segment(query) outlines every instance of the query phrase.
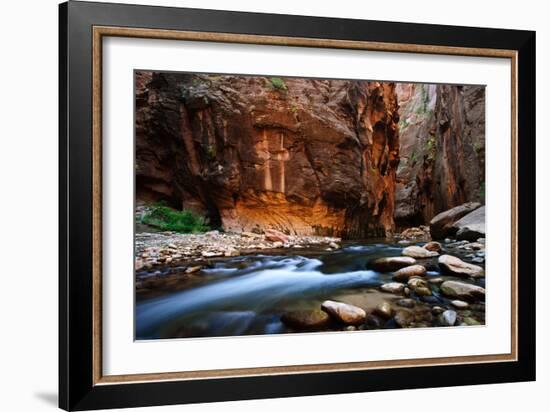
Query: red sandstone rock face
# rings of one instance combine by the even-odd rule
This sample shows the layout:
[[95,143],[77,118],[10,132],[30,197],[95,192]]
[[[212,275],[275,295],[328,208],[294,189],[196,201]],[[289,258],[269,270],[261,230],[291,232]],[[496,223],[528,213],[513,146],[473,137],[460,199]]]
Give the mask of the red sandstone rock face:
[[400,150],[401,160],[397,174],[395,218],[397,225],[405,227],[414,224],[423,224],[439,213],[470,201],[484,203],[485,173],[484,167],[485,149],[485,87],[479,86],[438,85],[415,84],[398,84],[396,88],[400,107]]
[[286,78],[282,80],[252,76],[208,75],[138,72],[136,76],[136,183],[138,200],[149,201],[164,199],[176,206],[195,209],[207,214],[213,225],[222,225],[226,230],[243,231],[272,228],[291,234],[317,234],[355,237],[382,236],[393,230],[394,201],[396,170],[399,160],[398,106],[394,83]]

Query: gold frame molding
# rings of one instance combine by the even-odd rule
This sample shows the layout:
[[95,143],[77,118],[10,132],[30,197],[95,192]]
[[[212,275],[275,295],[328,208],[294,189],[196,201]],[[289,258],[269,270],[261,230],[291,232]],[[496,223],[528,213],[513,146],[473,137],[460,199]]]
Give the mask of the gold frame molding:
[[[250,376],[344,371],[389,368],[517,361],[518,345],[517,338],[517,187],[518,183],[517,156],[517,52],[512,50],[455,47],[326,39],[286,37],[208,32],[183,31],[103,26],[93,26],[93,95],[92,164],[93,186],[93,327],[93,384],[97,385],[176,380],[207,379]],[[511,353],[505,354],[462,356],[435,358],[403,359],[359,362],[228,369],[137,374],[125,375],[103,375],[102,368],[102,180],[102,41],[105,36],[158,39],[286,46],[326,48],[392,52],[506,58],[511,60],[511,139],[512,143],[511,164],[512,194],[511,205],[512,209],[511,276]]]

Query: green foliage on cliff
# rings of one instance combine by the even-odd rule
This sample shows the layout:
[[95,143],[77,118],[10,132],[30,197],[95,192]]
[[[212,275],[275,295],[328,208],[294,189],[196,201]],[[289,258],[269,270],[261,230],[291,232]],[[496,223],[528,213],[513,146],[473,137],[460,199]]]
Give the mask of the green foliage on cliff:
[[163,204],[157,204],[150,207],[141,219],[142,223],[152,226],[164,231],[171,231],[183,233],[195,233],[208,231],[211,229],[207,224],[206,218],[197,214],[190,210],[185,210],[179,211],[166,206]]
[[278,90],[286,91],[288,90],[284,80],[279,77],[271,77],[268,79],[272,87]]

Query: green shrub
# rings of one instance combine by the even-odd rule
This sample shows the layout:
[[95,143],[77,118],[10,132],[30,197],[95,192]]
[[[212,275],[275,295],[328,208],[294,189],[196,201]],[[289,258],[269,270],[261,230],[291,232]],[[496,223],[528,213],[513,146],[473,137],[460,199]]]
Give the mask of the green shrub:
[[284,80],[279,77],[271,77],[270,76],[269,81],[272,87],[278,90],[286,91],[287,89],[287,87],[284,81]]
[[207,219],[190,210],[185,210],[179,211],[166,206],[163,204],[156,204],[158,205],[151,206],[141,219],[142,223],[158,228],[164,231],[171,231],[185,233],[191,233],[204,232],[210,230],[210,228],[207,224]]
[[207,146],[206,151],[209,159],[211,160],[215,159],[217,153],[217,149],[215,144],[213,144]]

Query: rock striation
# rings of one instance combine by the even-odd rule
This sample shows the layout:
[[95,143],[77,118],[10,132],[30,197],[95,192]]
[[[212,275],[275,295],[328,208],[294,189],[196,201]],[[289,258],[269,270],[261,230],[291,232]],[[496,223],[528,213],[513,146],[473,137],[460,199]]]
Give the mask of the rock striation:
[[385,235],[393,231],[394,199],[397,166],[399,162],[398,102],[394,83],[358,81],[223,75],[204,75],[137,71],[136,76],[136,191],[138,201],[146,202],[163,200],[179,208],[185,207],[206,214],[212,225],[233,231],[261,231],[269,227],[291,235],[324,235],[360,238]]

